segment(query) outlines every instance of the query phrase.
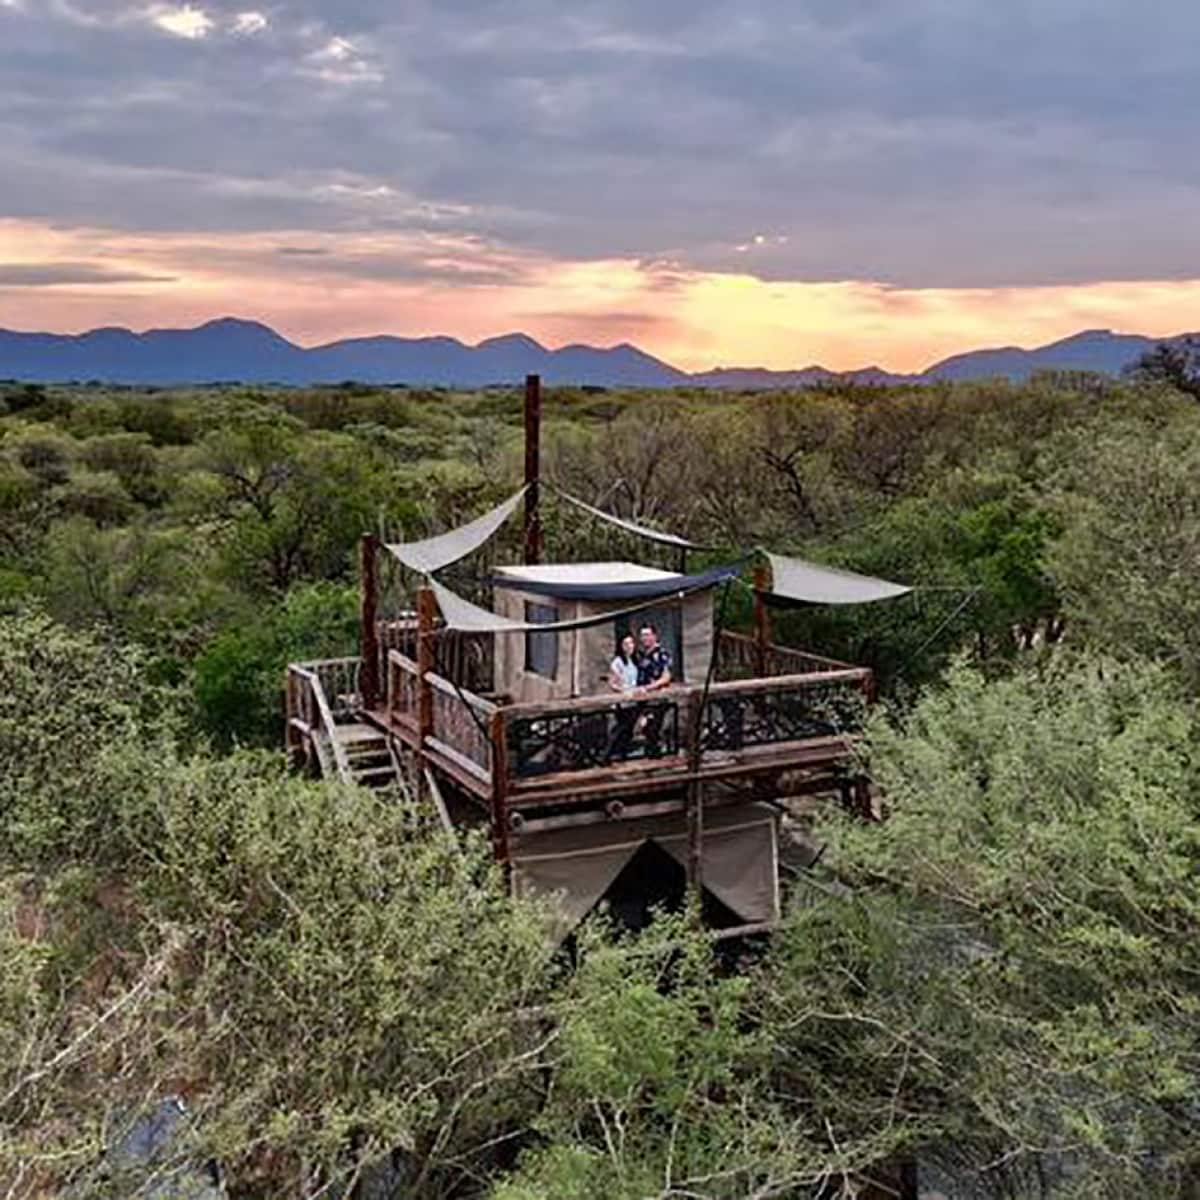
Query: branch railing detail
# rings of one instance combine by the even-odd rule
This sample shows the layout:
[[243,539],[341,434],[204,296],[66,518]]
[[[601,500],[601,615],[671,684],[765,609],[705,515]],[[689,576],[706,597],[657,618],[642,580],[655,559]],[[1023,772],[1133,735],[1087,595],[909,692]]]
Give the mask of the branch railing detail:
[[492,767],[492,751],[490,721],[497,710],[496,706],[463,688],[458,688],[436,675],[430,674],[427,678],[432,690],[432,708],[433,728],[429,739],[436,749],[459,761],[459,765],[483,781],[490,779]]
[[719,683],[712,687],[701,719],[701,751],[740,751],[748,748],[854,734],[863,727],[872,673],[864,669],[855,668],[815,675],[777,677],[745,683]]
[[681,702],[686,702],[686,692],[681,688],[675,692],[641,700],[592,699],[539,706],[532,712],[527,706],[505,710],[509,770],[517,779],[610,766],[644,759],[671,758],[681,753],[684,722],[681,718]]
[[409,723],[415,728],[418,722],[419,698],[419,669],[417,663],[411,658],[397,650],[392,649],[387,652],[385,673],[387,714],[390,721],[398,720]]
[[[433,672],[428,672],[424,678],[430,694],[430,726],[424,733],[425,742],[483,781],[489,779],[492,766],[492,748],[489,723],[497,710],[495,705],[465,688],[460,688]],[[396,650],[390,650],[387,655],[386,700],[389,720],[409,724],[415,734],[420,732],[420,704],[421,684],[419,666],[414,660]]]
[[[494,682],[494,635],[490,633],[477,633],[438,628],[433,633],[433,658],[438,675],[475,694],[491,692]],[[388,654],[393,650],[412,660],[417,658],[418,628],[415,614],[378,622],[376,628],[380,659],[380,678],[386,678]]]

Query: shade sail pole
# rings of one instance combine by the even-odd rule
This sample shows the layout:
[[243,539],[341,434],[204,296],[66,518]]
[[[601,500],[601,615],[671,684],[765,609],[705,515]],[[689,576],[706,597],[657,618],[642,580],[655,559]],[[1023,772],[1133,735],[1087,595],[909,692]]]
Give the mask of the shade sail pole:
[[763,679],[768,676],[769,649],[772,639],[771,623],[765,597],[771,588],[767,566],[760,563],[754,568],[753,599],[753,614],[756,676]]
[[542,538],[539,509],[540,474],[541,380],[538,374],[526,375],[524,397],[525,486],[524,561],[527,565],[535,565],[541,562]]
[[378,564],[377,559],[378,539],[373,533],[362,534],[360,545],[361,567],[360,594],[360,656],[361,660],[359,686],[361,708],[370,710],[377,706],[380,692],[378,634]]

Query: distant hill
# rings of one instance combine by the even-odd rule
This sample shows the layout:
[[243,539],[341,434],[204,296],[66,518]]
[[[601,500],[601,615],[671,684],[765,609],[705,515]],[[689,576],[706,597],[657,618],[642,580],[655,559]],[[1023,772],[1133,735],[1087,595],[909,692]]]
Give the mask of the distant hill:
[[345,340],[309,348],[296,345],[261,323],[224,317],[189,330],[151,330],[141,334],[118,328],[104,328],[76,336],[0,330],[0,378],[40,381],[87,380],[126,383],[181,384],[232,381],[299,384],[354,380],[363,382],[471,386],[516,380],[528,373],[539,373],[547,383],[596,383],[617,386],[652,387],[688,383],[689,376],[628,344],[602,349],[577,344],[551,351],[523,334],[493,338],[471,347],[451,337],[406,338],[382,336]]
[[1088,330],[1032,350],[1010,347],[974,351],[950,357],[928,368],[922,375],[923,380],[963,380],[1000,377],[1022,382],[1036,371],[1049,369],[1091,371],[1115,375],[1161,341],[1175,341],[1192,335],[1182,334],[1171,338],[1157,339],[1136,335],[1118,334],[1108,330]]
[[699,386],[745,390],[801,388],[824,384],[847,383],[882,385],[921,382],[921,376],[895,374],[874,366],[843,372],[836,372],[817,365],[813,365],[793,371],[783,371],[760,368],[719,368],[690,376],[690,384]]
[[113,383],[174,384],[232,382],[302,384],[345,381],[460,386],[513,382],[528,373],[539,373],[547,383],[637,387],[696,386],[742,390],[805,387],[834,382],[893,384],[1003,377],[1019,381],[1044,368],[1115,373],[1161,340],[1094,329],[1030,351],[1015,347],[978,350],[945,359],[917,375],[894,374],[876,366],[838,373],[817,365],[789,371],[734,367],[689,374],[626,343],[608,349],[575,344],[552,351],[522,333],[488,339],[472,347],[452,337],[407,338],[384,336],[349,339],[311,347],[298,346],[261,323],[225,317],[191,329],[157,329],[138,334],[123,328],[102,328],[78,335],[0,331],[0,378],[45,382],[95,379]]

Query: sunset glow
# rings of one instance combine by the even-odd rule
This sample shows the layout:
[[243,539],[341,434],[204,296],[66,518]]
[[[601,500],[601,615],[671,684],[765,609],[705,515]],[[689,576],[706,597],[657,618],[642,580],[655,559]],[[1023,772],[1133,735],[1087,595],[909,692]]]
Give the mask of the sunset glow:
[[[110,323],[142,328],[196,324],[225,313],[261,320],[303,345],[384,332],[410,337],[445,333],[469,342],[520,329],[553,348],[576,340],[604,346],[628,341],[688,371],[735,365],[789,369],[817,362],[836,370],[875,364],[913,372],[966,347],[1043,342],[1096,326],[1157,336],[1200,325],[1200,281],[1127,281],[1041,287],[904,289],[853,281],[830,283],[767,282],[750,275],[708,273],[630,260],[563,262],[452,239],[325,236],[299,232],[222,238],[219,247],[199,239],[108,234],[98,230],[58,230],[12,221],[0,223],[0,327],[78,332]],[[430,278],[404,279],[401,263]],[[399,279],[372,278],[394,266]]]

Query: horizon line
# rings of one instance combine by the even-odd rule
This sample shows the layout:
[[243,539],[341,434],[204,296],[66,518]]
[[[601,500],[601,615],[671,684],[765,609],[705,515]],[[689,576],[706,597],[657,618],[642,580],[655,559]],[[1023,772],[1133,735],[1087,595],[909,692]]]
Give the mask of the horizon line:
[[774,368],[757,365],[715,365],[702,370],[688,371],[628,340],[607,345],[575,341],[552,346],[521,330],[512,330],[487,336],[474,343],[449,333],[407,334],[384,332],[355,335],[332,340],[306,343],[283,333],[268,321],[255,317],[236,316],[227,312],[203,320],[194,325],[149,325],[141,329],[123,325],[100,325],[74,332],[65,332],[48,329],[17,329],[0,325],[0,332],[18,336],[80,338],[103,332],[118,332],[140,337],[155,333],[189,333],[224,323],[258,326],[302,352],[311,352],[356,342],[384,339],[409,343],[428,341],[450,341],[467,350],[478,350],[489,343],[511,339],[523,339],[550,355],[577,348],[603,352],[630,349],[688,378],[725,372],[757,372],[773,374],[797,374],[817,370],[841,377],[874,370],[900,377],[919,378],[939,365],[957,357],[978,353],[1013,351],[1030,353],[1089,334],[1103,334],[1114,337],[1140,337],[1157,343],[1193,335],[1186,331],[1164,334],[1127,333],[1108,327],[1088,327],[1048,342],[1031,345],[1014,343],[971,347],[945,355],[917,371],[901,371],[873,363],[837,371],[813,360],[802,366]]

